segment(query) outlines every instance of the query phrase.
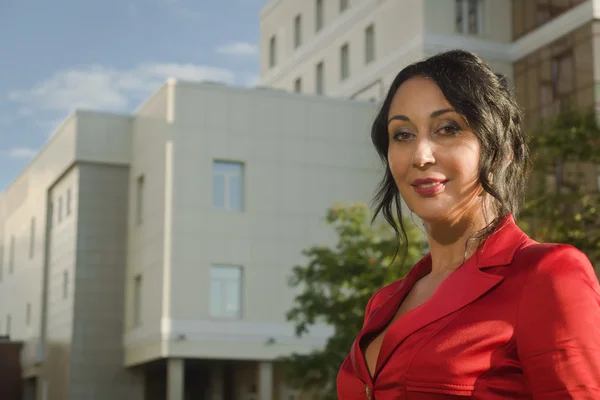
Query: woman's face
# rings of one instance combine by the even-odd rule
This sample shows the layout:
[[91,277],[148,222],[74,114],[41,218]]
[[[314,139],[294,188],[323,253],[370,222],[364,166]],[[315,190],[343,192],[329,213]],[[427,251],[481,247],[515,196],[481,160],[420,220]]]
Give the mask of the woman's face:
[[389,137],[388,160],[392,175],[403,199],[411,210],[425,222],[446,221],[450,223],[480,204],[482,189],[478,179],[478,169],[480,153],[480,145],[475,136],[461,116],[456,113],[435,82],[427,78],[416,77],[408,80],[400,86],[393,98],[388,115],[388,133]]

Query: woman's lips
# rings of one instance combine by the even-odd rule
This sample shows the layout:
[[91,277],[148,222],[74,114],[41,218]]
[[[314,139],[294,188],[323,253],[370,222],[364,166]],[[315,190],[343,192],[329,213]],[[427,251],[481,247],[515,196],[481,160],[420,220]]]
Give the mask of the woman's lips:
[[448,181],[432,181],[428,182],[425,182],[411,185],[417,193],[423,197],[431,197],[437,195],[441,193],[445,190],[445,186]]

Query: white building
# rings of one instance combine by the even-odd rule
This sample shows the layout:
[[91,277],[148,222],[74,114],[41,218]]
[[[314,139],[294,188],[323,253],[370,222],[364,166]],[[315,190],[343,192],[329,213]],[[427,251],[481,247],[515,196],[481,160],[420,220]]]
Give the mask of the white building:
[[25,342],[22,367],[29,398],[49,400],[110,399],[114,400],[253,399],[291,399],[274,358],[294,352],[305,352],[322,345],[331,331],[325,326],[316,326],[309,336],[298,339],[285,317],[295,293],[286,285],[292,267],[303,262],[301,250],[315,244],[328,243],[335,239],[322,220],[327,208],[340,201],[369,201],[380,177],[379,162],[370,142],[369,127],[376,110],[371,103],[289,94],[275,90],[252,90],[217,85],[169,81],[131,116],[82,111],[73,112],[10,187],[0,195],[0,333]]
[[511,0],[476,1],[464,0],[310,0],[306,1],[284,0],[270,0],[260,12],[261,79],[259,84],[283,89],[339,97],[379,100],[384,96],[393,79],[402,67],[446,48],[461,47],[476,51],[487,59],[498,72],[512,77],[512,61],[507,52],[507,46],[512,41]]

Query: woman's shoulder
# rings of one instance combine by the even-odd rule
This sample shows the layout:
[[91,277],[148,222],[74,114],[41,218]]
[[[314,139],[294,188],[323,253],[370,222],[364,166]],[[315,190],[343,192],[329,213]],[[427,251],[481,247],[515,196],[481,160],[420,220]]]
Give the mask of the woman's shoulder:
[[551,265],[559,261],[563,262],[570,261],[576,264],[591,265],[591,263],[587,257],[582,251],[571,245],[559,243],[540,243],[532,240],[516,251],[515,257],[520,261],[530,264],[536,264]]
[[589,259],[582,251],[571,245],[556,243],[540,243],[534,242],[520,249],[515,255],[515,261],[528,270],[528,280],[535,279],[539,282],[539,278],[544,278],[544,282],[551,283],[560,280],[564,283],[565,282],[585,281],[598,291],[598,280],[593,267]]

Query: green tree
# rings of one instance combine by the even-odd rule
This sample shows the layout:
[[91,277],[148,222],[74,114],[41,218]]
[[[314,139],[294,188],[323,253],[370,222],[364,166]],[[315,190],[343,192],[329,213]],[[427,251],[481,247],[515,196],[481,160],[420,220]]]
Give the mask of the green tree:
[[304,389],[316,389],[323,399],[335,399],[335,381],[337,373],[363,323],[365,307],[370,297],[380,288],[403,277],[410,268],[424,253],[425,239],[413,223],[406,223],[408,242],[408,249],[403,263],[404,246],[399,243],[392,229],[384,224],[370,224],[370,213],[366,204],[357,205],[335,206],[326,213],[326,222],[337,232],[338,240],[336,247],[316,246],[302,252],[308,259],[308,265],[294,267],[290,283],[291,287],[300,287],[301,291],[295,299],[293,307],[287,314],[288,320],[295,323],[297,336],[301,336],[307,333],[310,326],[316,323],[325,323],[333,327],[334,333],[328,340],[324,348],[307,355],[295,354],[284,359],[288,380],[292,386]]
[[528,198],[521,214],[525,222],[524,228],[532,238],[542,242],[568,243],[583,251],[596,266],[600,261],[600,229],[599,194],[597,185],[598,173],[597,167],[600,163],[600,132],[594,110],[569,109],[542,123],[532,132],[530,143],[533,167],[529,180],[529,189]]

